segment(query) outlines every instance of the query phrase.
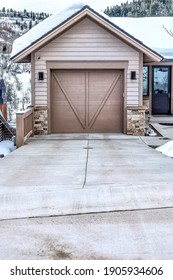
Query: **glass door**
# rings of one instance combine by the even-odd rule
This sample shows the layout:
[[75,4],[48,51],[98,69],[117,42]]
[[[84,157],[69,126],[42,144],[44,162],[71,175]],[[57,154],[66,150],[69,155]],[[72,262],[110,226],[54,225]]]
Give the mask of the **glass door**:
[[152,93],[152,114],[169,114],[170,112],[170,94],[171,90],[170,85],[170,66],[154,66],[153,69],[153,74]]

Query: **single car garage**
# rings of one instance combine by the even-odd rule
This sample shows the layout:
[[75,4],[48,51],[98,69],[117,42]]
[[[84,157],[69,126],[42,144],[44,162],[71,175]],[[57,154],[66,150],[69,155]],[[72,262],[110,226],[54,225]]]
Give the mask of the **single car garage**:
[[123,70],[52,70],[51,89],[51,133],[86,132],[114,132],[118,133],[123,132]]
[[[80,133],[84,132],[89,133],[130,133],[144,133],[145,114],[143,114],[139,121],[136,117],[136,111],[140,111],[143,104],[143,65],[147,63],[157,63],[161,61],[163,57],[148,47],[115,24],[109,17],[92,9],[91,7],[79,4],[51,16],[33,28],[14,42],[12,57],[13,62],[31,62],[31,75],[32,101],[34,125],[34,134],[65,133]],[[130,107],[135,111],[134,116],[127,116],[131,114]]]

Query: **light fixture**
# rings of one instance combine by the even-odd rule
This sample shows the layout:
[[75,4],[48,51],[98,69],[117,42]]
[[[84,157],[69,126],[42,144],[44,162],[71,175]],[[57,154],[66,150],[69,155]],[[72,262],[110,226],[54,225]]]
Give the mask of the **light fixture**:
[[44,80],[44,72],[38,72],[38,80]]
[[136,71],[131,71],[131,80],[136,80],[137,79],[136,76]]

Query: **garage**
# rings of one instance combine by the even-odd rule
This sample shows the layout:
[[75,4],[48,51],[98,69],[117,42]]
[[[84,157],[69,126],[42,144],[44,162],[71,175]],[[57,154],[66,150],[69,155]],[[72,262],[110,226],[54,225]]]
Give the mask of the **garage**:
[[[88,6],[79,4],[57,12],[40,23],[39,27],[35,26],[21,37],[15,40],[11,57],[12,61],[16,63],[31,63],[31,105],[33,109],[33,134],[38,135],[43,135],[55,133],[125,133],[139,135],[144,134],[145,121],[145,114],[143,104],[150,107],[150,86],[147,90],[147,95],[143,97],[143,65],[151,67],[154,65],[166,65],[167,62],[163,60],[163,56],[145,45],[139,38],[135,38],[133,34],[127,32],[129,25],[125,22],[124,28],[118,24],[119,20],[110,18]],[[136,117],[136,111],[141,115],[140,122]]]
[[119,133],[123,132],[123,70],[76,70],[70,69],[72,70],[51,70],[51,99],[50,113],[51,133],[80,133],[84,132],[109,133]]

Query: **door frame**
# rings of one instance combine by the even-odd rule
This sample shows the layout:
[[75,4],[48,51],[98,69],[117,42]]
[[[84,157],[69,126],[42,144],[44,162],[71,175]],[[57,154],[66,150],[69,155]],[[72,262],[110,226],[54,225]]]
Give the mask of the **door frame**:
[[151,101],[152,99],[151,106],[151,113],[155,115],[155,114],[157,115],[158,114],[159,116],[159,113],[154,113],[153,111],[154,97],[153,99],[154,91],[154,69],[157,68],[168,68],[168,91],[170,96],[169,97],[169,108],[168,113],[160,113],[162,116],[162,114],[165,115],[170,115],[171,113],[171,66],[169,65],[153,65],[152,68],[152,79],[151,94]]
[[123,100],[124,98],[123,107],[123,117],[122,115],[123,121],[123,133],[126,133],[127,121],[126,111],[127,97],[127,79],[128,61],[117,61],[119,62],[114,61],[110,62],[106,61],[99,61],[101,62],[96,61],[80,62],[82,61],[77,62],[67,61],[57,62],[47,61],[46,65],[47,67],[47,72],[48,78],[47,76],[48,100],[48,134],[52,133],[51,132],[51,114],[50,110],[51,106],[51,76],[52,70],[75,70],[79,69],[84,70],[90,69],[91,70],[95,69],[96,70],[104,70],[108,69],[117,70],[123,70],[123,80],[124,78],[123,87],[124,87],[123,92]]

